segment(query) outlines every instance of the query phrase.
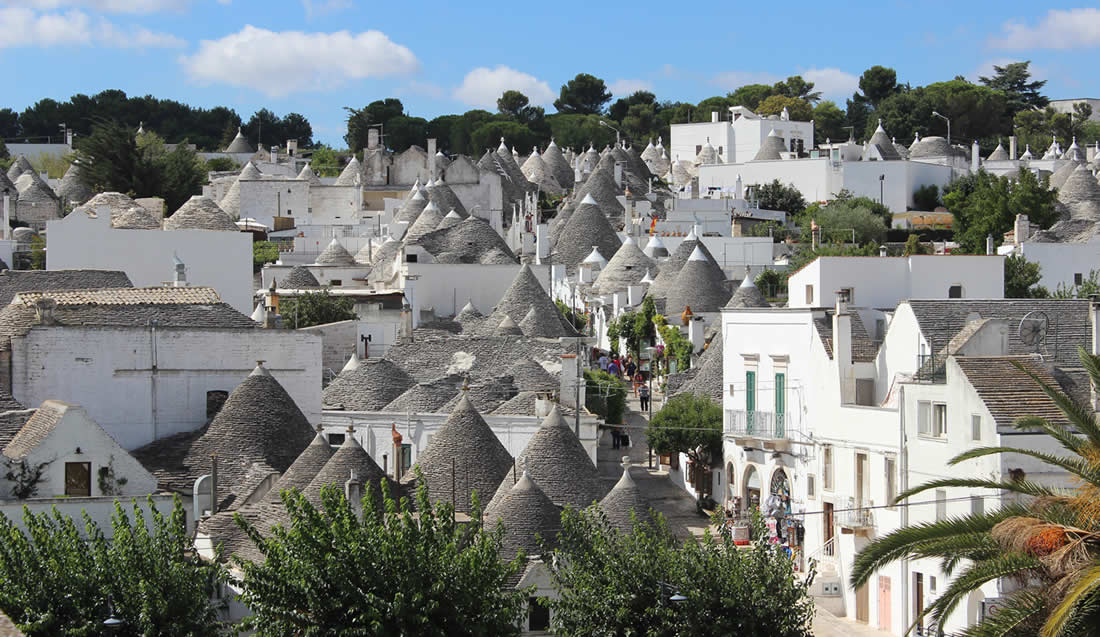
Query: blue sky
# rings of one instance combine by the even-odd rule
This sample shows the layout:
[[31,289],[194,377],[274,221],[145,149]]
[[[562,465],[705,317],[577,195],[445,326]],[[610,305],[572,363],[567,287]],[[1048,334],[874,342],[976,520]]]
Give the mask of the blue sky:
[[896,68],[900,81],[918,85],[962,75],[975,80],[996,64],[1029,59],[1051,98],[1100,97],[1095,61],[1100,44],[1100,9],[1007,0],[998,3],[885,0],[871,3],[828,3],[791,0],[781,3],[573,2],[384,2],[355,0],[0,0],[0,65],[4,70],[2,106],[21,110],[43,97],[62,98],[116,87],[132,95],[150,94],[205,107],[227,105],[246,118],[263,106],[278,113],[299,112],[312,122],[317,140],[342,144],[344,106],[361,106],[386,96],[400,97],[410,114],[427,117],[491,106],[504,89],[518,88],[550,111],[560,85],[581,71],[603,78],[617,95],[645,87],[664,99],[695,102],[751,82],[770,83],[796,73],[815,81],[826,97],[842,101],[855,90],[859,74],[874,63]]

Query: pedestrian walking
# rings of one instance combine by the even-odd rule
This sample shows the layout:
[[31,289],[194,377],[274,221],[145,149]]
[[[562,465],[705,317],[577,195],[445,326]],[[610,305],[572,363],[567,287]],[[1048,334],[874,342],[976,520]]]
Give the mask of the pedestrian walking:
[[634,393],[636,396],[639,395],[639,390],[644,386],[645,382],[644,376],[641,371],[637,371],[633,376],[632,380],[633,384]]
[[611,434],[613,449],[620,449],[620,436],[619,431],[617,427],[611,427]]
[[606,372],[612,376],[618,378],[620,370],[619,364],[617,360],[612,360],[607,367]]
[[640,406],[642,411],[648,411],[650,407],[650,392],[648,386],[643,385],[639,388],[639,392]]
[[609,357],[605,354],[601,353],[601,354],[598,360],[598,363],[601,371],[607,372],[609,365]]

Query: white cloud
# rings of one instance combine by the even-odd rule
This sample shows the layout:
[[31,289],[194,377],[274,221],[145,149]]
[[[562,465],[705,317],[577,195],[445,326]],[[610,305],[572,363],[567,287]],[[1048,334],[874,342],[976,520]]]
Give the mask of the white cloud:
[[453,97],[467,104],[484,108],[495,108],[497,100],[506,90],[517,90],[527,96],[532,104],[547,104],[553,101],[555,94],[546,83],[529,74],[499,64],[495,69],[484,67],[475,68],[467,74],[459,87],[454,90]]
[[1002,27],[1002,34],[989,38],[989,45],[995,48],[1015,50],[1038,49],[1061,49],[1092,48],[1100,46],[1100,9],[1092,8],[1077,8],[1065,10],[1050,10],[1042,20],[1033,27],[1017,21],[1006,22]]
[[638,91],[652,91],[653,87],[652,83],[646,80],[634,79],[618,79],[610,84],[608,88],[613,95],[617,97],[626,97]]
[[180,61],[189,76],[199,83],[217,83],[254,89],[272,97],[282,97],[296,92],[332,89],[354,80],[413,73],[419,69],[419,61],[411,50],[390,40],[384,33],[372,30],[354,34],[344,31],[329,33],[307,33],[296,31],[275,32],[247,25],[242,30],[217,40],[203,40],[193,55],[180,57]]
[[810,69],[799,73],[807,82],[814,82],[814,91],[820,91],[825,98],[848,98],[858,89],[859,77],[836,68],[829,67],[821,69]]
[[39,14],[29,9],[13,8],[2,8],[0,12],[0,33],[5,33],[6,37],[0,40],[0,48],[70,46],[94,45],[115,48],[159,48],[184,46],[183,40],[169,34],[155,32],[145,28],[135,26],[121,27],[101,18],[93,19],[79,10],[70,10],[63,13]]
[[163,11],[175,11],[185,9],[191,4],[191,0],[0,0],[0,5],[16,5],[20,7],[38,10],[53,10],[66,7],[83,8],[99,12],[112,13],[126,13],[145,14]]
[[782,77],[766,72],[744,71],[728,71],[719,73],[711,78],[711,83],[728,91],[732,91],[749,84],[765,84],[770,85],[783,79]]

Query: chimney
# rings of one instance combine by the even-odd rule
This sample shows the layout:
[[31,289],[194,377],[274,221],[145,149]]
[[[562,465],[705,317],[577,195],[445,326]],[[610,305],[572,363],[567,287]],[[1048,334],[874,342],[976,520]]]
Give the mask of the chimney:
[[833,336],[832,341],[833,357],[836,363],[841,393],[841,404],[851,404],[855,402],[855,381],[854,366],[852,356],[852,330],[851,317],[848,306],[849,301],[848,290],[838,290],[835,294],[836,300],[835,313],[833,319]]
[[1014,225],[1014,245],[1019,246],[1030,237],[1030,224],[1028,215],[1022,214],[1017,214]]
[[623,183],[623,168],[622,163],[616,162],[614,166],[614,179],[617,186],[622,187]]
[[886,257],[887,255],[887,246],[883,245],[879,247],[879,256],[882,257]]
[[[1095,356],[1100,354],[1100,295],[1094,294],[1089,296],[1090,305],[1089,310],[1090,325],[1092,334],[1091,345],[1091,354]],[[1090,383],[1092,407],[1094,411],[1100,411],[1100,397],[1096,386]]]
[[368,129],[368,137],[367,150],[374,150],[378,148],[379,144],[379,136],[378,129],[372,127]]
[[403,338],[411,339],[413,335],[412,312],[412,308],[406,301],[402,306],[400,317],[400,336]]
[[357,477],[354,469],[351,469],[349,478],[344,485],[345,496],[352,509],[358,512],[360,509],[363,496],[363,483]]
[[986,240],[986,255],[994,255],[995,253],[994,239],[992,234],[988,234]]
[[698,353],[703,349],[704,343],[705,321],[701,320],[701,317],[693,317],[688,323],[688,339],[692,345],[693,353]]
[[971,172],[978,172],[980,165],[980,148],[978,142],[974,141],[972,144],[971,155]]
[[215,454],[211,454],[211,470],[210,479],[211,485],[210,489],[211,493],[211,497],[210,514],[213,515],[217,513],[219,504],[218,495],[218,460],[216,452]]
[[393,444],[394,469],[393,476],[395,481],[400,481],[401,477],[400,473],[401,469],[402,447],[403,438],[396,428],[396,423],[391,423],[391,436]]
[[287,152],[288,156],[292,157],[296,156],[298,148],[298,139],[287,139],[286,144]]
[[187,287],[186,272],[186,267],[183,261],[175,253],[173,256],[175,275],[173,283],[174,287]]
[[[561,405],[574,409],[579,402],[582,406],[585,402],[585,385],[581,373],[577,354],[567,354],[561,356],[561,368],[559,390],[559,401]],[[587,349],[582,343],[579,351],[583,352]]]
[[711,114],[711,123],[715,123],[719,122],[719,112],[717,111],[712,111]]
[[53,298],[44,297],[35,301],[35,307],[37,320],[39,325],[50,326],[56,324],[54,313],[57,303]]
[[437,138],[428,138],[427,142],[428,172],[431,179],[437,178],[436,167]]
[[1013,135],[1014,136],[1009,136],[1009,156],[1011,160],[1017,160],[1017,137]]

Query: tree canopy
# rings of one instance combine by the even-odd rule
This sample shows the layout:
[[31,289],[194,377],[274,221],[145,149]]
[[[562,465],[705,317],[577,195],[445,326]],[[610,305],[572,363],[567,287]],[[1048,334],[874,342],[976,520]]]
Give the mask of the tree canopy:
[[784,185],[777,179],[770,182],[756,187],[755,192],[759,207],[768,210],[780,210],[792,214],[801,213],[806,207],[806,202],[799,190],[792,185]]
[[1039,263],[1028,261],[1023,255],[1009,255],[1004,262],[1004,297],[1009,298],[1044,298],[1049,296],[1049,291],[1038,285],[1041,278],[1041,267]]
[[722,408],[706,396],[700,396],[690,393],[683,393],[674,396],[666,401],[665,405],[654,415],[646,429],[646,434],[650,447],[662,454],[685,453],[696,462],[707,463],[721,454],[722,422]]
[[602,113],[605,105],[613,97],[603,80],[587,73],[580,73],[561,87],[559,97],[553,104],[560,113],[589,115]]
[[983,170],[958,179],[946,187],[943,198],[944,204],[954,216],[954,229],[955,239],[964,251],[974,254],[984,254],[987,236],[991,235],[998,246],[1003,240],[1003,235],[1013,228],[1017,214],[1026,214],[1031,223],[1045,229],[1058,220],[1055,208],[1056,192],[1049,188],[1045,177],[1041,182],[1038,177],[1026,169],[1021,169],[1016,175],[999,177]]
[[1032,80],[1028,61],[1009,63],[1003,66],[993,65],[994,74],[990,77],[983,76],[978,79],[982,84],[992,89],[1000,91],[1007,96],[1006,109],[1010,117],[1014,117],[1016,113],[1026,110],[1043,109],[1049,104],[1049,99],[1040,93],[1047,81]]
[[284,327],[291,329],[297,329],[352,319],[356,318],[353,301],[347,297],[331,295],[326,289],[319,292],[308,292],[293,298],[285,298],[281,300],[279,309],[283,320]]

